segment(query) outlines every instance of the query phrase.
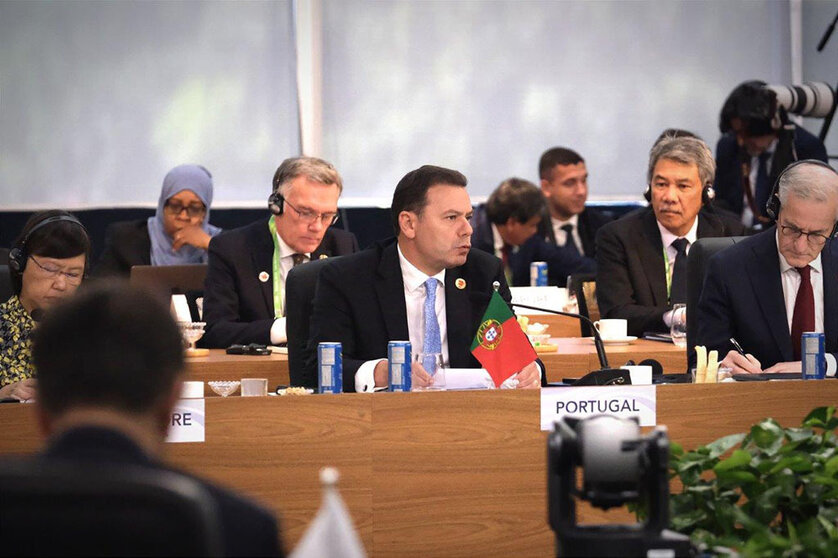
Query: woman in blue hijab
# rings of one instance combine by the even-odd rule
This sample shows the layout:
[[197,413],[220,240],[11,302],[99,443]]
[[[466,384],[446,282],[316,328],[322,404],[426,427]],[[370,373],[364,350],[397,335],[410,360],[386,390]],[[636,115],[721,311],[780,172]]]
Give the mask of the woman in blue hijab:
[[103,276],[123,275],[128,276],[133,265],[174,265],[206,263],[208,246],[211,238],[220,232],[219,228],[208,223],[213,193],[212,175],[203,167],[198,165],[181,165],[171,170],[165,177],[157,208],[156,214],[146,220],[114,223],[107,228],[104,251],[96,270],[96,275]]

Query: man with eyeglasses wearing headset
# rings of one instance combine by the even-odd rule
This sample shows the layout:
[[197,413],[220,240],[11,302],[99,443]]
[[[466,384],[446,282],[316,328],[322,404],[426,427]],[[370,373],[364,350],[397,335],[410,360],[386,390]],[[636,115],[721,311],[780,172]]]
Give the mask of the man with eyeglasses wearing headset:
[[[804,331],[825,333],[827,375],[835,375],[838,349],[838,260],[832,240],[838,227],[838,173],[826,164],[813,159],[791,164],[779,177],[765,209],[777,224],[711,257],[697,312],[698,320],[696,344],[719,350],[719,355],[726,355],[720,365],[732,368],[734,373],[801,372],[801,335]],[[744,354],[734,349],[732,338],[739,342]]]
[[311,260],[352,253],[358,250],[357,239],[350,233],[330,226],[338,220],[338,199],[342,191],[342,181],[335,167],[321,159],[310,157],[297,157],[284,160],[273,177],[273,191],[267,202],[273,216],[240,228],[225,232],[213,238],[209,246],[208,270],[205,285],[203,318],[207,325],[203,343],[209,347],[227,347],[232,344],[278,344],[286,341],[285,297],[285,280],[291,268]]

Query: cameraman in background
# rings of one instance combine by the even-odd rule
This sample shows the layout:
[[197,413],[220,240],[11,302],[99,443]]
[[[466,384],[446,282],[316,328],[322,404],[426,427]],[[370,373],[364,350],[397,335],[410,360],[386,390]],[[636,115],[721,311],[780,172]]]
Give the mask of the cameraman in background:
[[[715,200],[718,205],[741,216],[743,224],[758,230],[767,227],[772,221],[765,213],[765,208],[772,186],[781,172],[793,161],[807,159],[815,159],[828,163],[825,146],[820,139],[801,127],[796,126],[788,120],[787,108],[795,112],[801,111],[783,102],[786,97],[778,101],[777,87],[758,81],[747,81],[736,87],[725,102],[720,115],[720,130],[723,134],[718,142],[716,151]],[[783,92],[790,94],[801,93],[801,88],[783,88]],[[826,96],[835,97],[828,91]],[[805,91],[812,90],[804,86]]]

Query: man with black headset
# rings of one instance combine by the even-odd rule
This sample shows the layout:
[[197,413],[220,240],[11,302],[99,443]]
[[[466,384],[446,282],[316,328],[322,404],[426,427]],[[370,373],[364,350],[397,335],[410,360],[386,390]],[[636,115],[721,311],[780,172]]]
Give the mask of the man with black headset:
[[207,325],[203,343],[209,347],[226,347],[232,344],[278,344],[286,341],[285,298],[285,278],[292,267],[311,260],[352,253],[358,250],[357,239],[350,233],[330,226],[338,220],[337,205],[342,189],[342,180],[333,165],[321,159],[310,157],[297,157],[284,160],[273,177],[273,192],[267,201],[272,216],[243,227],[222,233],[211,240],[208,252],[208,266],[205,288],[203,317]]
[[673,320],[686,321],[685,311],[674,311],[673,304],[686,302],[686,261],[691,244],[698,238],[742,235],[745,228],[732,216],[717,213],[709,207],[715,166],[711,151],[703,141],[689,134],[674,131],[659,138],[651,150],[648,168],[646,199],[651,202],[651,207],[643,208],[600,228],[596,238],[597,280],[597,300],[602,317],[628,320],[628,335],[640,336],[645,332],[668,331]]
[[[698,329],[695,342],[726,355],[721,364],[732,368],[735,373],[801,372],[800,340],[803,332],[825,332],[827,375],[835,375],[838,346],[838,257],[830,244],[835,235],[838,218],[838,173],[827,164],[814,160],[805,160],[791,165],[781,174],[770,196],[766,209],[767,215],[776,221],[776,225],[717,254],[709,260],[705,282],[698,308]],[[735,351],[731,338],[736,339],[746,354]]]

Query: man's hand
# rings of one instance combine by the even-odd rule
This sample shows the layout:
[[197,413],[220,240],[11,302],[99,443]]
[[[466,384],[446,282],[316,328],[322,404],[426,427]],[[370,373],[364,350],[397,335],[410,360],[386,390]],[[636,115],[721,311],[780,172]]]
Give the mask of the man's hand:
[[414,388],[426,388],[432,385],[433,381],[433,377],[426,371],[421,363],[417,361],[411,362],[412,386]]
[[517,375],[518,384],[517,389],[541,389],[541,374],[539,366],[533,361],[522,369]]
[[764,373],[789,373],[793,372],[802,374],[802,361],[793,361],[791,362],[779,362],[765,370],[764,369]]
[[9,384],[0,389],[0,398],[13,398],[20,401],[24,401],[35,398],[37,383],[34,378],[30,378]]
[[734,350],[730,350],[723,360],[719,364],[720,367],[728,367],[732,369],[732,374],[758,374],[763,372],[759,361],[750,354],[744,356]]
[[178,251],[183,245],[190,245],[207,251],[211,239],[210,235],[203,231],[200,225],[191,225],[175,232],[173,239],[173,250]]

